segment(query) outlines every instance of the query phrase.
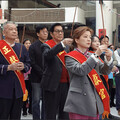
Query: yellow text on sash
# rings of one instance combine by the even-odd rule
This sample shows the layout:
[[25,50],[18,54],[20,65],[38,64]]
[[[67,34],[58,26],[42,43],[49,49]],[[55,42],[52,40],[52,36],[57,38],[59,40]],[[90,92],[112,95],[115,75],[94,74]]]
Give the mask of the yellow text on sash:
[[98,79],[97,74],[93,74],[93,76],[92,74],[95,85],[99,85],[100,82],[102,82]]
[[59,56],[65,52],[63,51],[59,53]]
[[13,56],[9,57],[11,63],[15,63],[19,61],[14,57],[16,56],[11,55]]
[[104,93],[104,89],[100,89],[99,95],[100,94],[103,101],[104,97],[105,99],[106,97]]
[[8,46],[5,46],[1,49],[3,49],[5,54],[8,54],[11,50],[6,47]]

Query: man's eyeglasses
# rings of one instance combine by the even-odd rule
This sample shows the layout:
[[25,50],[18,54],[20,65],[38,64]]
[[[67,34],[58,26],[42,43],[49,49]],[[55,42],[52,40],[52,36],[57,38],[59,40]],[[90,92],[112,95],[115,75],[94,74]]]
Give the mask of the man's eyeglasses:
[[53,32],[59,33],[63,33],[65,31],[61,30],[56,30]]

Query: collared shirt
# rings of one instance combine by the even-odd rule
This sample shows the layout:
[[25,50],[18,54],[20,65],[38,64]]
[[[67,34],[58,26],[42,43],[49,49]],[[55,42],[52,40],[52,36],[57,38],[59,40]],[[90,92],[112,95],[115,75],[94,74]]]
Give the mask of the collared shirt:
[[88,58],[89,56],[88,49],[83,53],[79,48],[75,48],[77,51],[81,53]]
[[7,43],[8,44],[12,47],[15,45],[15,41],[13,44],[11,44],[5,40]]

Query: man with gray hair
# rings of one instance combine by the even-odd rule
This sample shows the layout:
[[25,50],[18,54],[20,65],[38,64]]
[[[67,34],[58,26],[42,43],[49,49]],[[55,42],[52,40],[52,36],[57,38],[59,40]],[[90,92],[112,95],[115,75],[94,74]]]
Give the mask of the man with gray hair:
[[[15,23],[11,22],[8,22],[4,24],[3,29],[4,40],[0,40],[0,119],[15,119],[19,120],[21,116],[21,110],[23,102],[24,99],[24,102],[27,98],[27,91],[25,85],[24,79],[23,72],[27,72],[30,68],[30,61],[28,53],[25,47],[22,44],[22,51],[21,48],[21,44],[19,43],[15,43],[15,38],[17,37],[18,33]],[[21,56],[20,58],[18,57]]]

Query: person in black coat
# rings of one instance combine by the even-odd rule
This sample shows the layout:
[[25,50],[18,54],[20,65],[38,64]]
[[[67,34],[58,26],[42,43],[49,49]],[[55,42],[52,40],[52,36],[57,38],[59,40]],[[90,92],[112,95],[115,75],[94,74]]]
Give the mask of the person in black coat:
[[69,38],[67,38],[63,39],[64,35],[63,28],[61,24],[60,23],[56,23],[52,25],[50,29],[50,34],[52,37],[52,39],[47,41],[46,43],[41,46],[41,48],[43,52],[43,61],[44,69],[42,78],[41,82],[41,86],[43,89],[43,95],[45,110],[45,119],[56,119],[56,115],[58,115],[58,118],[61,119],[69,119],[68,115],[69,114],[63,111],[63,110],[67,95],[69,86],[69,80],[67,71],[64,65],[64,55],[67,53],[63,50],[65,50],[69,47],[66,46],[71,44],[73,40]]
[[[42,92],[40,86],[40,84],[43,72],[42,57],[41,45],[47,40],[48,34],[48,30],[46,26],[42,25],[41,26],[37,26],[36,31],[37,37],[38,35],[38,40],[33,43],[30,47],[29,50],[29,54],[31,61],[31,66],[32,66],[30,78],[32,85],[32,109],[33,119],[35,119],[39,120],[40,118],[40,113],[41,113],[42,113],[43,110],[42,108],[41,112],[40,111],[40,99],[42,98],[42,94],[41,94]],[[41,115],[41,119],[45,118],[44,117],[43,114]]]

